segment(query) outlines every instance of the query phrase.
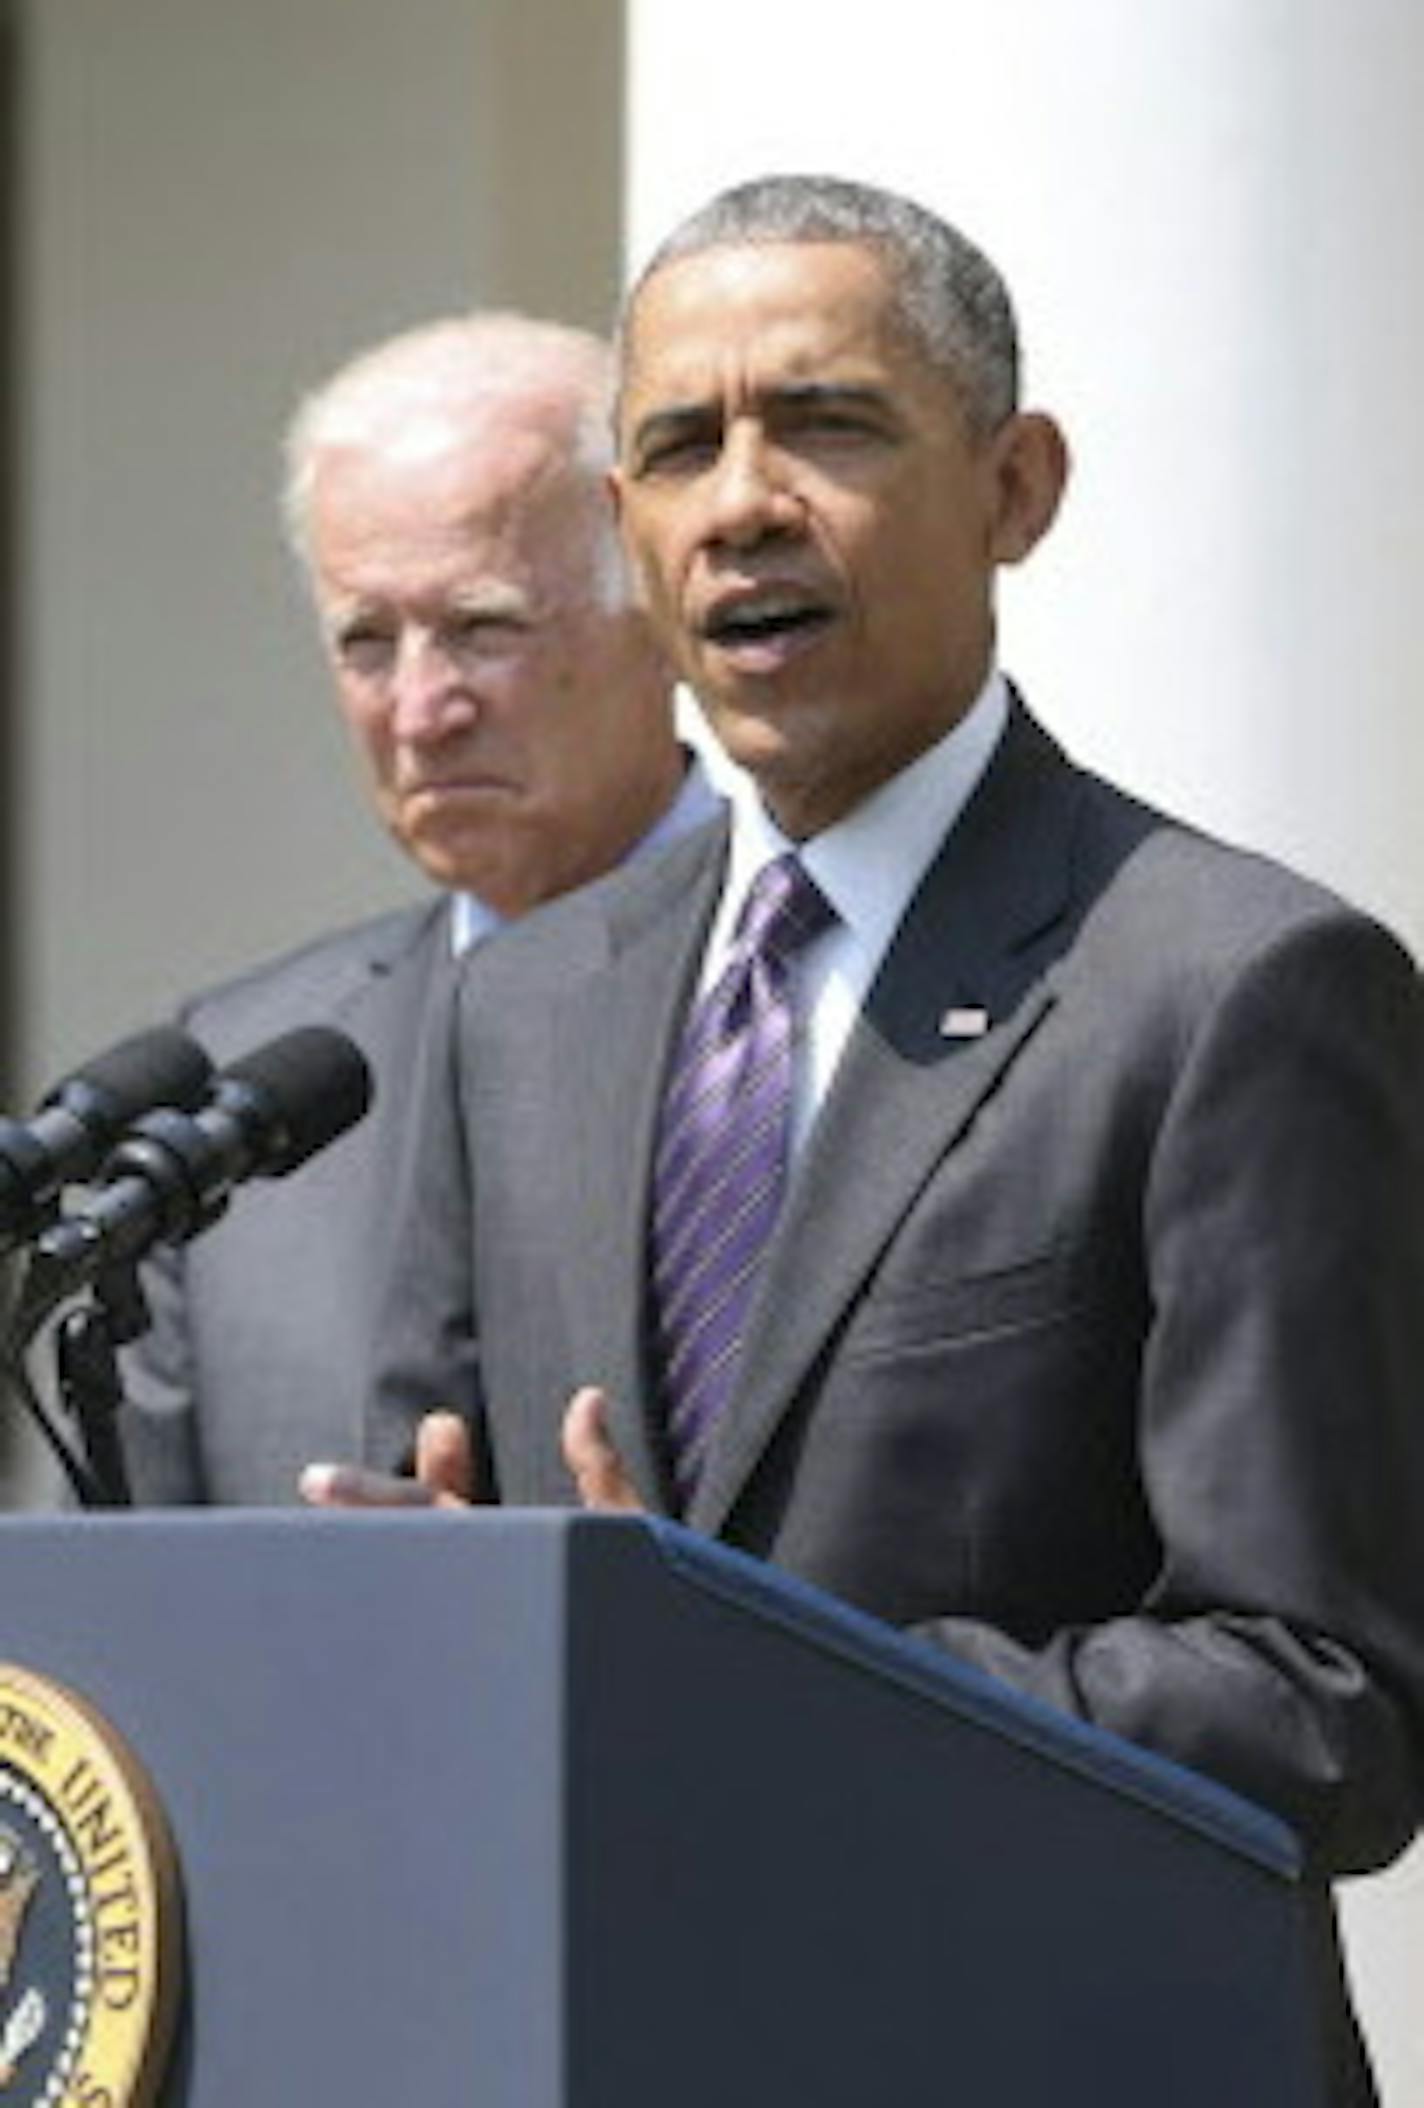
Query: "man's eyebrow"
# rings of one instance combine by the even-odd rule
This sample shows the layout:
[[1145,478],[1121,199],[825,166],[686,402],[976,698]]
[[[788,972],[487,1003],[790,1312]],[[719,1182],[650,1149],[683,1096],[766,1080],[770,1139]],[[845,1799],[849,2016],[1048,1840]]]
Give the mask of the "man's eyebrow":
[[328,603],[319,610],[320,619],[326,631],[333,633],[357,623],[378,619],[381,611],[377,603],[368,596],[355,596]]
[[766,393],[766,401],[771,406],[782,404],[794,408],[826,406],[884,409],[889,401],[886,389],[871,383],[809,381],[780,383]]
[[458,616],[496,620],[522,620],[530,616],[531,596],[523,587],[500,581],[487,581],[465,587],[457,587],[448,595],[448,610]]
[[[778,410],[803,411],[821,407],[885,412],[890,400],[885,388],[871,383],[808,380],[804,382],[781,381],[752,393],[749,404],[760,415],[774,415]],[[649,413],[635,425],[632,436],[635,447],[720,430],[726,412],[719,398],[666,405]]]

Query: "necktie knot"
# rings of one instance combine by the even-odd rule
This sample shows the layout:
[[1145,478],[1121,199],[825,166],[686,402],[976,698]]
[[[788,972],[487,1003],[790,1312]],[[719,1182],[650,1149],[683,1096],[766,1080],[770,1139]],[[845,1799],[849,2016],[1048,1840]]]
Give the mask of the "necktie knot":
[[762,868],[751,885],[740,913],[734,938],[734,950],[745,958],[755,955],[786,961],[834,922],[836,913],[796,855],[787,852]]

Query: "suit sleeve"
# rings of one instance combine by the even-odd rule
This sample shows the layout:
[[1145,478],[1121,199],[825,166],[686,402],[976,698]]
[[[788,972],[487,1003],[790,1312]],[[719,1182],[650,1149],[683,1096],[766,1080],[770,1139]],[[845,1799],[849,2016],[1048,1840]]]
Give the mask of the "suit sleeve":
[[1359,917],[1321,915],[1239,969],[1185,1040],[1146,1182],[1142,1228],[1152,1310],[1140,1380],[1140,1470],[1163,1550],[1155,1585],[1130,1614],[1029,1647],[974,1621],[946,1616],[927,1629],[948,1648],[1053,1703],[1225,1780],[1293,1821],[1316,1868],[1334,1874],[1381,1865],[1402,1848],[1420,1821],[1424,1709],[1424,1005],[1414,967],[1389,937]]

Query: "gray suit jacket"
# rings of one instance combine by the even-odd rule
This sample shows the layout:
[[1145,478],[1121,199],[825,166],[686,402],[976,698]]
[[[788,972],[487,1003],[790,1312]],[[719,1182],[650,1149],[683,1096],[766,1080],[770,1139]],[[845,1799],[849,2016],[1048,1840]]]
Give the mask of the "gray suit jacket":
[[[1030,1692],[1219,1777],[1292,1821],[1319,1871],[1375,1866],[1400,1850],[1420,1819],[1424,1697],[1424,1001],[1412,962],[1379,926],[1287,871],[1204,838],[1074,768],[1020,710],[989,772],[910,907],[812,1133],[766,1265],[736,1393],[687,1521],[939,1642]],[[671,1506],[646,1336],[646,1202],[658,1092],[720,883],[721,827],[540,913],[468,966],[447,1050],[436,1047],[381,1341],[386,1396],[397,1412],[450,1393],[442,1355],[478,1321],[487,1431],[500,1498],[567,1502],[558,1423],[576,1383],[608,1386],[618,1440],[650,1507]],[[993,1029],[969,1043],[941,1031],[948,1010],[984,1007]]]
[[[432,990],[450,974],[449,907],[442,898],[319,940],[193,1001],[181,1020],[221,1064],[301,1024],[331,1023],[355,1039],[371,1064],[376,1089],[367,1118],[291,1177],[245,1185],[220,1223],[188,1246],[161,1248],[142,1274],[154,1320],[152,1330],[124,1355],[124,1439],[137,1499],[150,1502],[294,1503],[300,1466],[317,1457],[353,1457],[360,1449],[376,1292],[388,1269],[389,1194],[398,1177]],[[464,1383],[451,1397],[458,1404],[470,1395]]]

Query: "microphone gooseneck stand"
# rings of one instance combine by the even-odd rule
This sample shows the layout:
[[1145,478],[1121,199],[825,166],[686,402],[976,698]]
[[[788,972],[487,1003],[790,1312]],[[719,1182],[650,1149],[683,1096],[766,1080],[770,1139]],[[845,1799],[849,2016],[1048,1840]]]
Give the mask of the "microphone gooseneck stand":
[[124,1402],[116,1350],[147,1329],[147,1306],[133,1266],[123,1266],[100,1275],[86,1295],[57,1324],[54,1351],[57,1390],[79,1434],[80,1445],[96,1498],[85,1505],[110,1508],[132,1506],[132,1495],[117,1415]]
[[[249,1176],[286,1177],[365,1115],[371,1100],[371,1077],[365,1057],[347,1036],[325,1025],[299,1027],[234,1063],[211,1084],[207,1101],[191,1114],[184,1105],[155,1104],[147,1070],[143,1102],[151,1108],[133,1119],[103,1165],[85,1207],[61,1215],[57,1196],[33,1184],[26,1188],[25,1223],[33,1242],[0,1338],[0,1383],[7,1380],[36,1423],[83,1507],[113,1508],[133,1505],[117,1416],[123,1403],[116,1350],[148,1329],[149,1315],[136,1268],[155,1242],[187,1242],[223,1217],[234,1189]],[[55,1391],[78,1436],[69,1440],[29,1373],[28,1357],[42,1327],[62,1311],[56,1330]],[[70,1184],[73,1149],[57,1170],[29,1131],[17,1130],[52,1184]],[[211,1069],[200,1055],[206,1087]]]
[[33,1268],[23,1283],[8,1327],[0,1368],[58,1462],[80,1505],[87,1509],[130,1508],[132,1495],[117,1417],[124,1402],[116,1348],[142,1335],[150,1319],[135,1265],[123,1263],[101,1271],[57,1322],[54,1335],[54,1390],[75,1430],[76,1441],[67,1437],[31,1377],[27,1362],[40,1328],[53,1313],[58,1300],[42,1277],[37,1286]]

